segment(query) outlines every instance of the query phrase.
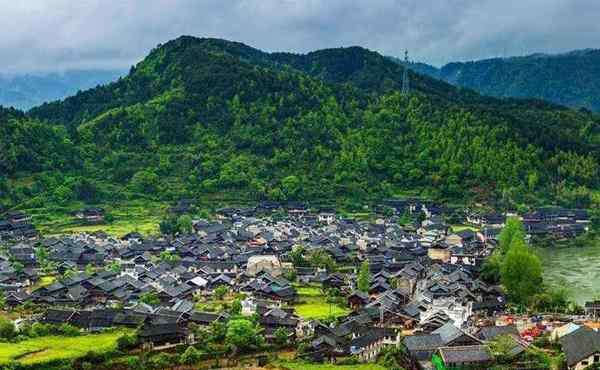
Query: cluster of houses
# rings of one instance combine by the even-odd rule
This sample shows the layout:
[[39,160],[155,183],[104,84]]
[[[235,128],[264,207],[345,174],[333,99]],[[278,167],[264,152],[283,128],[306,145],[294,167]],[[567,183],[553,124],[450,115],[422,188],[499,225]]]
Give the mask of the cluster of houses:
[[[199,297],[210,297],[219,286],[243,295],[242,315],[257,315],[267,339],[273,339],[277,328],[285,328],[291,340],[306,339],[310,343],[303,356],[319,361],[355,356],[362,361],[373,361],[385,346],[402,345],[410,355],[412,368],[432,368],[431,358],[437,356],[449,367],[472,366],[484,368],[493,361],[488,343],[503,334],[514,339],[514,355],[524,352],[528,345],[513,325],[494,325],[493,318],[505,310],[505,297],[500,289],[479,279],[480,264],[493,250],[506,217],[498,214],[470,215],[464,220],[478,227],[455,232],[444,222],[442,206],[416,201],[386,201],[385,206],[393,210],[392,214],[372,221],[359,221],[339,217],[333,212],[311,213],[304,204],[290,204],[283,213],[279,204],[267,201],[255,208],[229,208],[219,210],[215,220],[195,220],[192,234],[175,237],[147,238],[134,232],[117,239],[100,232],[13,243],[0,258],[0,286],[10,307],[31,301],[49,308],[40,320],[49,323],[68,323],[91,332],[115,326],[138,327],[140,340],[149,347],[195,342],[193,326],[207,326],[216,321],[228,321],[227,312],[200,312],[195,303]],[[298,298],[296,284],[317,284],[326,288],[335,288],[344,298],[351,313],[329,324],[297,316],[293,307]],[[296,246],[302,246],[307,262],[316,251],[326,254],[339,268],[337,272],[310,265],[294,266],[292,256]],[[61,277],[52,283],[36,288],[41,273],[36,248],[45,250],[45,259],[55,262]],[[539,216],[539,223],[586,224],[587,214],[570,210],[565,216]],[[363,261],[369,261],[370,285],[366,291],[359,291],[357,285],[357,266]],[[398,221],[406,213],[423,215],[422,219],[410,226],[401,226]],[[172,212],[182,212],[190,207],[190,202],[181,201]],[[151,305],[143,301],[150,293],[158,300]],[[525,215],[526,226],[533,222],[534,216]],[[18,261],[24,268],[15,269],[13,261]]]
[[38,235],[38,234],[34,226],[31,222],[31,217],[24,213],[19,211],[11,211],[6,214],[4,218],[0,217],[0,241],[5,240],[34,240]]

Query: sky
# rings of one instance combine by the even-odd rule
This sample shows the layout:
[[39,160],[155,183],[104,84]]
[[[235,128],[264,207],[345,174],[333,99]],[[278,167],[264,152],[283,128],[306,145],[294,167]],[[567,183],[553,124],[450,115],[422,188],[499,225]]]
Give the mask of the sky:
[[0,34],[0,73],[58,72],[71,69],[125,68],[141,60],[156,45],[185,34],[200,37],[215,37],[239,41],[266,51],[306,52],[317,49],[358,45],[389,55],[400,56],[408,48],[411,59],[439,66],[448,62],[470,60],[509,55],[523,55],[538,52],[555,53],[584,48],[600,48],[600,0],[289,0],[0,0],[0,20],[3,30]]

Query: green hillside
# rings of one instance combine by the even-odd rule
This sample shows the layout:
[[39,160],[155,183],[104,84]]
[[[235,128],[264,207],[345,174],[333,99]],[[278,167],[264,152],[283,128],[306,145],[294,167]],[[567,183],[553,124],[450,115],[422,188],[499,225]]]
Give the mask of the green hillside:
[[409,97],[398,94],[403,67],[378,54],[358,47],[324,50],[303,55],[263,52],[238,43],[221,40],[182,37],[155,48],[147,58],[131,69],[129,75],[114,83],[83,92],[59,102],[41,105],[26,115],[13,110],[0,113],[0,168],[4,176],[0,180],[1,200],[8,207],[27,201],[38,204],[140,197],[168,200],[224,194],[239,199],[334,199],[346,202],[411,193],[443,199],[497,201],[507,206],[519,203],[556,200],[566,204],[589,205],[591,191],[599,187],[600,117],[534,100],[501,100],[481,96],[434,79],[411,73],[413,92]]

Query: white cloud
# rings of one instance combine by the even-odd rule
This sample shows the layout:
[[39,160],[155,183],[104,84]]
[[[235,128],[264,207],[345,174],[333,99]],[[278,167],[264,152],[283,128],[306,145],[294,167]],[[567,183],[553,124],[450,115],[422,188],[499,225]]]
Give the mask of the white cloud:
[[243,42],[255,47],[267,50],[306,52],[320,48],[359,45],[387,54],[401,55],[404,48],[408,48],[415,59],[437,64],[455,60],[475,59],[500,55],[539,52],[557,52],[586,47],[598,47],[597,36],[600,32],[600,2],[596,0],[344,0],[121,0],[117,1],[87,0],[32,0],[22,1],[0,0],[0,23],[4,26],[0,38],[0,71],[63,70],[73,68],[123,67],[135,63],[146,55],[151,48],[183,34],[205,37],[219,37]]

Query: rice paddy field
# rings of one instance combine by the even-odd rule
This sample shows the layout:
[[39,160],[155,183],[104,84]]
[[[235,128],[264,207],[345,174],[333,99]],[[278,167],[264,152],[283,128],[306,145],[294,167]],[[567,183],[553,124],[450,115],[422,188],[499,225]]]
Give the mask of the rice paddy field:
[[0,343],[0,365],[4,365],[14,361],[24,365],[29,365],[40,364],[52,361],[60,360],[75,359],[83,356],[90,352],[100,353],[110,351],[116,349],[117,339],[126,333],[125,331],[116,331],[99,334],[78,336],[76,337],[50,336],[30,339],[15,343]]
[[596,240],[595,243],[591,243],[583,247],[574,247],[576,246],[561,247],[535,248],[542,261],[544,272],[544,279],[550,284],[565,286],[569,290],[570,298],[580,304],[584,304],[587,301],[600,297],[600,240]]

